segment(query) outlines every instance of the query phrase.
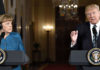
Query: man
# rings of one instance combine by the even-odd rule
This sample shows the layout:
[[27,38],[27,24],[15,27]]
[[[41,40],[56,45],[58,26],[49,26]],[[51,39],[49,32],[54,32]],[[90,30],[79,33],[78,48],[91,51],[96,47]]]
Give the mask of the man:
[[[85,50],[89,50],[93,48],[100,48],[100,36],[99,32],[100,28],[100,13],[99,6],[95,4],[90,4],[92,5],[88,5],[85,9],[85,14],[88,21],[88,22],[81,24],[78,26],[76,31],[72,31],[70,35],[71,37],[71,47],[72,49]],[[78,69],[79,70],[84,70],[84,66]]]

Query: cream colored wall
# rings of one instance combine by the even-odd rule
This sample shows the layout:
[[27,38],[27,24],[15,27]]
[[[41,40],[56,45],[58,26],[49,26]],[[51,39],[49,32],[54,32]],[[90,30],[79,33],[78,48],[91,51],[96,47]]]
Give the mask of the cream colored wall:
[[[50,33],[50,57],[52,61],[55,61],[55,57],[56,59],[55,54],[55,11],[53,7],[52,2],[51,0],[16,0],[16,7],[17,23],[17,27],[19,32],[20,32],[21,22],[21,17],[22,19],[23,38],[23,41],[26,51],[31,58],[32,58],[32,51],[33,43],[35,42],[39,42],[40,44],[41,57],[41,61],[45,61],[47,53],[46,48],[47,48],[46,43],[46,31],[43,30],[43,25],[49,24],[54,26],[54,28]],[[11,8],[8,7],[9,3],[8,5],[8,0],[6,0],[5,5],[6,3],[6,13],[12,13],[10,12]],[[30,26],[31,28],[33,23],[33,29],[30,30]],[[32,37],[32,30],[33,32],[34,35]]]
[[15,13],[16,5],[16,0],[13,1],[13,6],[11,6],[11,0],[3,0],[6,13],[12,14],[14,16],[16,12]]
[[50,53],[51,54],[49,54],[52,61],[55,61],[55,57],[56,59],[55,54],[55,11],[53,7],[52,2],[51,0],[35,0],[34,4],[35,2],[34,12],[35,10],[34,14],[35,12],[34,17],[35,15],[34,19],[35,18],[34,24],[35,22],[35,34],[34,32],[35,36],[35,41],[40,43],[40,47],[42,48],[40,48],[42,55],[42,56],[41,60],[44,61],[45,61],[45,60],[47,56],[46,57],[47,54],[47,52],[46,47],[47,49],[46,42],[47,42],[46,39],[46,32],[47,31],[43,30],[43,26],[47,24],[53,25],[54,29],[50,32],[50,43],[49,41],[50,45],[50,51],[49,49]]
[[22,27],[23,31],[23,42],[27,52],[30,57],[31,60],[32,56],[32,48],[31,50],[32,46],[32,42],[31,33],[30,26],[32,23],[32,0],[28,1],[30,0],[22,0],[21,2],[22,8],[21,6],[22,13],[21,11],[22,15],[22,17],[23,21],[22,19],[23,24],[22,22],[23,28]]

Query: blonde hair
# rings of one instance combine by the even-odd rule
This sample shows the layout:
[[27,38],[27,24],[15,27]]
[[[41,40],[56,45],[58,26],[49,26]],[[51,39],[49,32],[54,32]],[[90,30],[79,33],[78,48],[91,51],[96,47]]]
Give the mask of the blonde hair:
[[86,11],[90,9],[95,8],[99,11],[99,5],[95,4],[92,4],[88,5],[85,9],[85,14],[86,12]]
[[7,14],[2,14],[4,15],[0,15],[0,24],[7,21],[13,21],[13,17],[11,15]]

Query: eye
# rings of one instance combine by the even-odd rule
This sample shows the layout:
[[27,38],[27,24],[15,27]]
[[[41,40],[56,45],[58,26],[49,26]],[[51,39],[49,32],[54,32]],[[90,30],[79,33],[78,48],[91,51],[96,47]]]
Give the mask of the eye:
[[85,14],[88,16],[89,16],[92,14],[90,13]]
[[9,25],[8,21],[6,24],[7,25]]
[[12,25],[12,23],[10,22],[6,22],[5,25]]

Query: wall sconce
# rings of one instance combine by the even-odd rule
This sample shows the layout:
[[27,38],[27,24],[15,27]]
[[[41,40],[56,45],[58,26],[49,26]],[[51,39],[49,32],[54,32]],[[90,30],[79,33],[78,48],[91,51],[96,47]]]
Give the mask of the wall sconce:
[[44,25],[43,28],[44,30],[49,31],[53,30],[53,26],[49,25]]
[[17,30],[20,34],[21,30],[21,26],[19,25],[17,25]]
[[49,45],[50,38],[49,37],[50,34],[49,34],[52,29],[53,31],[53,26],[49,25],[44,25],[43,28],[46,32],[47,37],[46,40],[47,45],[46,43],[47,47],[46,46],[47,51],[46,61],[45,62],[47,63],[51,63],[50,54],[50,49],[49,51],[50,47],[50,43]]

